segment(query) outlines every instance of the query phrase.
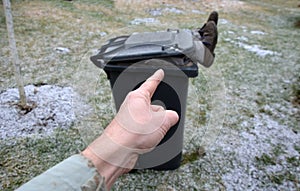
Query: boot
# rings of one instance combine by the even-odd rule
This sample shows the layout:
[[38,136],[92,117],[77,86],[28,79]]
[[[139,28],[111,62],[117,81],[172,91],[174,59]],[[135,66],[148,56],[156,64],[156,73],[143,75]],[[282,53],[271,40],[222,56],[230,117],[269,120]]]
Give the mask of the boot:
[[217,22],[218,24],[218,13],[215,11],[213,11],[210,15],[207,21],[201,28],[199,31],[199,33],[201,36],[201,40],[204,45],[209,49],[213,56],[215,56],[214,51],[215,48],[217,43],[218,37]]

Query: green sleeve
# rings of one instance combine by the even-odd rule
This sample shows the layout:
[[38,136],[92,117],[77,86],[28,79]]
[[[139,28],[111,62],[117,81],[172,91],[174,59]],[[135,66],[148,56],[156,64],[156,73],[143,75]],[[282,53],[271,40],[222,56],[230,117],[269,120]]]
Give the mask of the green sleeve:
[[17,189],[17,191],[54,191],[52,190],[59,191],[79,190],[90,191],[105,191],[104,178],[98,173],[96,169],[90,161],[81,155],[77,154],[70,157],[66,159],[60,163],[46,171],[40,175],[34,178]]

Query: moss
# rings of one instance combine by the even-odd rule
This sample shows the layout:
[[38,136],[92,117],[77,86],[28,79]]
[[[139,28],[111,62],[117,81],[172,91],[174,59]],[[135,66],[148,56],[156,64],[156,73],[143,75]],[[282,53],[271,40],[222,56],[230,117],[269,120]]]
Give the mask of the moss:
[[204,156],[206,154],[205,151],[204,147],[200,146],[197,150],[192,151],[188,153],[186,153],[184,154],[182,159],[181,164],[182,165],[188,164],[193,162]]
[[296,183],[297,183],[297,176],[289,172],[283,172],[281,173],[273,174],[269,176],[270,181],[279,185],[281,185],[288,180],[289,181]]
[[3,16],[1,11],[0,14],[1,12],[0,19],[0,26],[2,27],[3,26],[4,27],[6,23],[6,20],[3,13]]
[[255,158],[257,162],[261,165],[265,166],[266,165],[276,165],[276,158],[268,154],[264,153],[259,157],[256,156]]
[[298,145],[294,145],[294,149],[300,154],[300,146]]
[[275,156],[273,157],[277,157],[281,155],[286,154],[285,149],[282,145],[279,144],[277,145],[272,149],[272,154]]
[[183,155],[183,159],[182,160],[181,165],[183,165],[191,163],[199,158],[198,152],[196,151],[194,151]]
[[299,167],[300,166],[300,162],[299,157],[298,157],[292,156],[294,157],[288,157],[286,158],[287,162],[294,166]]
[[285,179],[285,176],[283,174],[279,174],[277,175],[271,175],[270,178],[271,182],[278,184],[282,184]]

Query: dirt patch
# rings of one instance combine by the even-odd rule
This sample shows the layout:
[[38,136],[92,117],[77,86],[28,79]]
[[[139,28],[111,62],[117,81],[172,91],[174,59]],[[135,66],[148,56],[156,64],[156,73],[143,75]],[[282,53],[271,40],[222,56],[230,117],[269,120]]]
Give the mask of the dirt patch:
[[292,86],[292,103],[296,105],[300,106],[300,77],[298,77],[297,82],[296,80]]
[[300,28],[300,19],[296,20],[294,24],[295,28]]

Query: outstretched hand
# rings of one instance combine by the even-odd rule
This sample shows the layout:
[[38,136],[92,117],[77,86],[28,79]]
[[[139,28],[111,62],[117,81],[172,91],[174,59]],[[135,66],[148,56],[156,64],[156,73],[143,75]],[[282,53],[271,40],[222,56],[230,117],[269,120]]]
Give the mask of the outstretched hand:
[[164,77],[164,73],[162,69],[157,71],[150,77],[137,89],[129,93],[122,104],[116,116],[104,131],[102,135],[89,145],[82,153],[86,157],[92,161],[102,176],[104,176],[108,187],[109,188],[118,176],[128,171],[134,167],[139,155],[150,151],[157,146],[172,126],[176,124],[179,119],[178,114],[174,111],[170,110],[166,110],[161,106],[151,104],[151,99],[157,87]]
[[161,106],[155,105],[151,105],[151,99],[157,87],[164,77],[164,73],[161,69],[157,71],[150,77],[137,89],[129,93],[121,106],[119,111],[114,120],[114,122],[118,124],[126,136],[121,139],[118,137],[121,135],[116,135],[114,128],[108,128],[105,133],[109,134],[112,139],[121,144],[130,148],[137,149],[139,154],[145,153],[144,149],[148,150],[154,148],[161,140],[166,134],[170,127],[174,125],[178,120],[178,116],[176,112],[170,110],[166,110]]

